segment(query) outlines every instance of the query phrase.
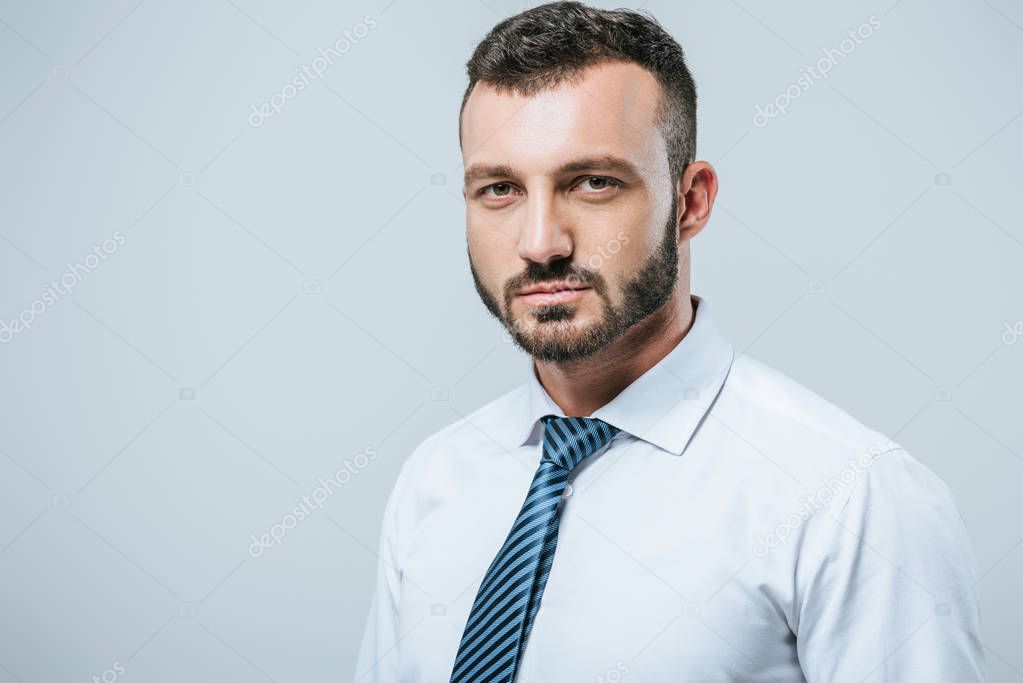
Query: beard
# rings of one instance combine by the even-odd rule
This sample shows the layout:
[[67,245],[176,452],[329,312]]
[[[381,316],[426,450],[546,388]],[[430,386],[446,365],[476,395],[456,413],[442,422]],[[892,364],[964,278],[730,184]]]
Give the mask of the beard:
[[[502,308],[484,286],[469,254],[470,268],[476,289],[485,307],[506,329],[517,346],[538,361],[561,363],[584,359],[606,348],[633,326],[659,311],[670,298],[677,283],[678,267],[678,248],[676,218],[678,198],[673,192],[671,208],[661,241],[639,269],[623,286],[619,305],[614,305],[610,299],[606,280],[597,270],[572,265],[569,259],[561,259],[545,264],[530,261],[525,273],[510,280],[506,285]],[[531,326],[522,325],[511,319],[511,305],[518,290],[527,285],[565,280],[584,287],[588,285],[603,303],[599,320],[579,330],[571,323],[576,314],[576,304],[566,303],[531,307],[527,315],[537,322]]]

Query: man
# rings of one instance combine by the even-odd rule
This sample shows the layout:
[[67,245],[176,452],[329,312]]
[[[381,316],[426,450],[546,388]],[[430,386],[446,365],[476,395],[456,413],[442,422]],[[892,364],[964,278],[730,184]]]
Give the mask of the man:
[[719,180],[711,164],[695,160],[696,90],[679,46],[653,19],[626,10],[603,11],[566,1],[537,7],[497,24],[472,55],[460,122],[470,266],[481,300],[531,358],[524,384],[423,441],[403,466],[384,511],[377,583],[355,674],[360,681],[578,682],[583,681],[909,681],[984,681],[974,561],[963,524],[947,487],[904,449],[800,385],[748,356],[737,356],[715,323],[709,301],[690,292],[690,243],[711,216]]

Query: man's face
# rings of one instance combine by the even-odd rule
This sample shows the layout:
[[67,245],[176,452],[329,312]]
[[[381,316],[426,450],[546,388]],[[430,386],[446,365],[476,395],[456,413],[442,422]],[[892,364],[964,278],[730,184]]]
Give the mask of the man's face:
[[[537,360],[560,362],[582,359],[608,346],[631,326],[658,311],[670,297],[678,279],[677,198],[668,170],[666,148],[654,120],[660,88],[653,76],[637,64],[612,62],[587,68],[579,81],[526,98],[479,83],[471,94],[462,117],[462,149],[466,171],[467,239],[472,276],[485,307],[508,329],[516,343]],[[539,288],[559,291],[529,293]]]

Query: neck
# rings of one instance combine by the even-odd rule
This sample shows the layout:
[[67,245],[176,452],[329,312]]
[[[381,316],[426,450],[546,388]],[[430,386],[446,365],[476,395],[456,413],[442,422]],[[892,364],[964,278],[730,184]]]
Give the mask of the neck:
[[657,312],[629,329],[616,341],[598,353],[581,360],[565,363],[534,362],[537,376],[549,395],[567,416],[585,417],[610,401],[673,350],[688,332],[692,325],[694,314],[689,287],[678,286],[670,300]]

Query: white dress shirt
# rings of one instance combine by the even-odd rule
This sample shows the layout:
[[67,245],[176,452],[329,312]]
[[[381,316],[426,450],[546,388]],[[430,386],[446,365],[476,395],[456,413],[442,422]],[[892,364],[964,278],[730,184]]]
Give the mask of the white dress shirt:
[[[734,681],[823,682],[867,681],[968,683],[987,680],[980,634],[975,562],[962,520],[947,485],[902,447],[789,378],[747,355],[738,356],[715,324],[706,300],[694,294],[695,318],[690,331],[668,355],[592,415],[622,429],[610,443],[585,459],[573,472],[563,500],[554,563],[515,679],[519,683]],[[448,682],[466,620],[484,573],[506,538],[542,456],[542,415],[564,415],[539,382],[531,358],[526,383],[424,440],[404,463],[385,508],[375,589],[355,672],[359,683]]]

